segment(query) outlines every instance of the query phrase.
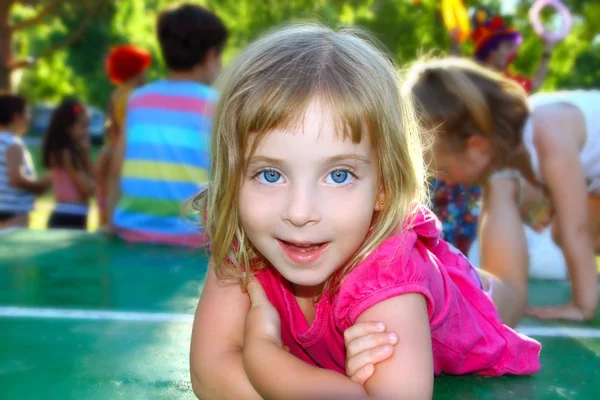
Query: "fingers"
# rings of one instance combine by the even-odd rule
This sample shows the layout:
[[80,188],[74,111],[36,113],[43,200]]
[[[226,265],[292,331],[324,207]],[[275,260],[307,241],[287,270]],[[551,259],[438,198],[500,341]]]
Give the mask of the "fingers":
[[371,364],[373,365],[386,360],[392,356],[393,352],[393,346],[388,344],[373,348],[358,354],[353,357],[347,359],[346,366],[346,372],[347,376],[352,377],[357,374],[358,371]]
[[262,285],[256,278],[252,277],[249,282],[247,287],[247,291],[253,308],[259,306],[269,303],[270,304]]
[[346,345],[346,350],[347,358],[353,357],[370,349],[374,349],[381,346],[388,345],[395,345],[398,341],[398,336],[393,332],[384,332],[380,333],[375,333],[369,334],[356,338]]
[[344,333],[344,339],[346,347],[348,347],[349,343],[355,339],[365,335],[373,333],[384,332],[386,328],[385,324],[381,322],[373,322],[369,321],[367,322],[358,322],[353,325],[347,329]]
[[[374,364],[388,359],[393,353],[393,347],[398,341],[398,336],[392,332],[385,332],[385,324],[378,322],[359,322],[347,329],[344,333],[347,360],[346,365],[346,371],[348,376],[358,382],[365,381],[371,376],[374,370]],[[372,364],[372,368],[368,366]]]
[[557,310],[556,308],[552,308],[547,307],[543,308],[532,308],[527,310],[526,313],[528,315],[540,318],[548,317],[548,316],[556,314]]
[[351,376],[351,380],[362,385],[364,385],[367,380],[373,375],[375,369],[374,368],[373,364],[368,364],[358,370],[357,370],[355,374]]
[[582,311],[578,308],[574,306],[566,306],[562,307],[551,307],[533,308],[527,310],[526,314],[540,319],[550,319],[554,320],[558,319],[562,320],[581,321],[585,320],[585,317]]

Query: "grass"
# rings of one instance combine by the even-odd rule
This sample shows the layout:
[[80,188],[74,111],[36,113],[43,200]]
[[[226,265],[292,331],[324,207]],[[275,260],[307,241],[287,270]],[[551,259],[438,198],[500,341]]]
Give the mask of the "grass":
[[[45,230],[47,227],[47,222],[54,206],[53,192],[50,191],[36,199],[34,210],[30,214],[30,229],[37,230]],[[28,146],[38,176],[44,175],[48,173],[47,169],[42,166],[41,148],[40,146]],[[95,199],[90,202],[90,210],[88,220],[88,231],[92,232],[98,229],[98,211]],[[93,146],[91,151],[92,159],[95,163],[96,161],[100,150],[100,146]]]

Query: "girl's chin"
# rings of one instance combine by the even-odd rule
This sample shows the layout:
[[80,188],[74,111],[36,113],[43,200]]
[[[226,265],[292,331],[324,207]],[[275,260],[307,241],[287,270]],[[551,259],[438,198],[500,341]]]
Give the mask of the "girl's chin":
[[323,288],[325,284],[325,280],[304,280],[298,279],[290,280],[288,279],[292,287],[293,291],[296,296],[305,297],[312,297],[319,296],[322,292]]

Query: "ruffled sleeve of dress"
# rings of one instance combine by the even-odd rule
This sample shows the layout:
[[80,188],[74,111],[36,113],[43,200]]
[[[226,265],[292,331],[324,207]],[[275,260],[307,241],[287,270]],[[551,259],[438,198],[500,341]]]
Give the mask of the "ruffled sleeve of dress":
[[441,231],[441,224],[430,211],[421,209],[414,216],[413,220],[404,227],[403,231],[391,237],[385,241],[362,262],[352,270],[342,283],[334,303],[334,312],[339,329],[344,330],[353,324],[361,313],[378,303],[397,296],[410,293],[417,293],[422,295],[426,298],[429,317],[432,319],[438,298],[434,295],[436,283],[431,280],[431,276],[436,273],[437,265],[431,260],[424,243],[438,241]]

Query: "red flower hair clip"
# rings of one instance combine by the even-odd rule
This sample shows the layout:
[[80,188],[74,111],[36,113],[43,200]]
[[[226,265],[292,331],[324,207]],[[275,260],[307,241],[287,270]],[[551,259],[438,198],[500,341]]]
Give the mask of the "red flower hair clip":
[[84,108],[83,107],[81,104],[75,104],[73,107],[73,112],[74,114],[78,114],[83,111]]

